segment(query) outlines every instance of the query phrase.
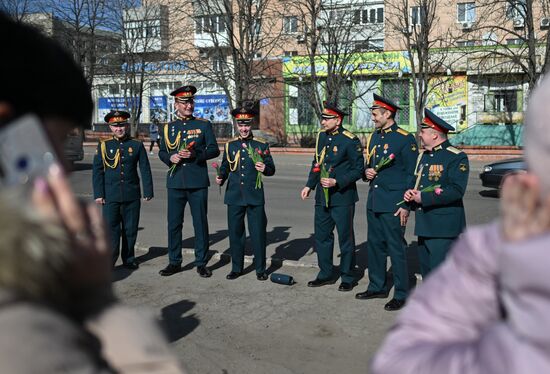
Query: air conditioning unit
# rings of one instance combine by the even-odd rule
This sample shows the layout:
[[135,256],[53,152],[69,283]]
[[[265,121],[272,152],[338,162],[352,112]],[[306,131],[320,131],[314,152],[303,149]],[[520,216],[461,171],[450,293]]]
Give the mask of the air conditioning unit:
[[306,39],[305,35],[301,34],[303,35],[298,35],[296,39],[298,43],[303,43],[307,40]]
[[208,57],[208,53],[207,50],[199,50],[199,57],[202,58],[206,58]]
[[516,18],[518,19],[514,19],[513,24],[514,28],[523,28],[524,26],[524,19],[522,18]]
[[472,22],[464,22],[461,24],[462,30],[471,30],[473,25],[472,26]]
[[548,28],[550,27],[550,18],[546,17],[545,17],[541,19],[540,24],[541,29]]

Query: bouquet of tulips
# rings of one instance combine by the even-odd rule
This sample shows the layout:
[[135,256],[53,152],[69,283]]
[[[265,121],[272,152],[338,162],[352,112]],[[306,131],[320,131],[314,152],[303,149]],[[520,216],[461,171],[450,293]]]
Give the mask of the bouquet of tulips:
[[382,157],[378,163],[374,168],[376,172],[378,172],[386,167],[395,159],[395,155],[393,153],[386,157]]
[[[320,174],[320,178],[329,178],[330,173],[330,169],[327,170],[324,163],[322,163],[321,166]],[[325,199],[325,205],[328,209],[329,203],[329,188],[327,187],[323,187],[323,191]]]
[[[314,173],[320,173],[320,178],[329,178],[330,173],[331,169],[327,170],[324,164],[325,163],[318,164],[320,163],[315,163],[312,169],[313,174]],[[325,187],[323,187],[322,186],[325,199],[325,205],[328,209],[329,203],[329,188]]]
[[[440,195],[443,191],[443,190],[439,184],[434,184],[436,185],[431,185],[420,190],[421,194],[423,192],[433,192],[437,195]],[[403,200],[399,202],[395,205],[400,205],[406,202]]]
[[[220,177],[220,166],[217,162],[213,162],[211,165],[216,171],[216,176],[219,177]],[[221,196],[221,185],[219,185],[219,192]]]
[[[269,153],[267,149],[264,154],[261,149],[257,148],[253,149],[251,145],[247,145],[247,144],[243,142],[242,146],[247,152],[249,157],[252,161],[254,165],[258,162],[262,162],[263,160],[263,156]],[[257,174],[255,186],[255,189],[258,189],[262,187],[262,173],[258,170]]]
[[[192,150],[196,143],[195,141],[191,141],[190,143],[187,143],[187,137],[180,145],[179,149],[178,147],[178,152],[185,149],[190,150],[188,151]],[[172,175],[178,164],[174,164],[170,167],[169,172],[170,170],[170,177],[172,177]]]

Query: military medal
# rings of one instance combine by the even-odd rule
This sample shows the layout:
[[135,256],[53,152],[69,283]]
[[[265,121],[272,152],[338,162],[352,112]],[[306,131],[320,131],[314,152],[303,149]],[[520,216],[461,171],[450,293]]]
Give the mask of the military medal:
[[128,148],[128,152],[130,155],[134,152],[133,151],[132,147],[130,147]]
[[384,145],[384,149],[383,153],[386,154],[387,154],[389,146],[387,143],[385,144]]
[[333,147],[333,153],[337,153],[338,149],[336,145]]

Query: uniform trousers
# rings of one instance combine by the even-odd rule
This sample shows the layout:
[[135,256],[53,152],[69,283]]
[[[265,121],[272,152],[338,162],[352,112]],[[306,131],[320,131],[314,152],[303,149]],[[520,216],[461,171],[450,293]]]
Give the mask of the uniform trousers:
[[369,283],[368,290],[374,292],[389,292],[386,280],[387,258],[388,254],[391,260],[393,275],[393,280],[395,288],[394,293],[394,299],[405,300],[408,293],[408,275],[406,257],[406,249],[403,238],[403,229],[400,222],[400,217],[391,212],[375,213],[371,209],[367,209],[368,238],[367,247]]
[[266,264],[266,233],[267,219],[264,205],[259,205],[255,206],[249,205],[245,206],[231,205],[227,205],[227,211],[230,247],[232,262],[232,271],[238,273],[242,272],[244,264],[244,255],[246,235],[245,228],[244,216],[247,215],[248,227],[253,249],[256,273],[260,274],[265,272]]
[[189,203],[191,212],[194,230],[194,240],[195,264],[197,267],[206,265],[209,246],[209,233],[207,216],[208,188],[186,189],[168,188],[168,251],[169,263],[173,265],[181,265],[182,261],[182,234],[185,206]]
[[340,271],[342,282],[354,283],[355,279],[353,272],[355,265],[355,241],[353,225],[355,206],[353,203],[352,205],[334,206],[328,208],[323,205],[315,205],[315,217],[314,221],[315,233],[315,248],[317,253],[318,263],[320,270],[316,278],[323,280],[331,279],[333,274],[334,227],[336,226],[338,237],[341,256],[340,265]]
[[[103,206],[103,215],[110,230],[112,249],[112,255],[113,265],[115,264],[120,253],[123,263],[132,263],[135,259],[135,245],[136,241],[140,215],[140,207],[141,203],[140,199],[123,202],[112,202],[107,201]],[[122,248],[120,243],[122,238]]]

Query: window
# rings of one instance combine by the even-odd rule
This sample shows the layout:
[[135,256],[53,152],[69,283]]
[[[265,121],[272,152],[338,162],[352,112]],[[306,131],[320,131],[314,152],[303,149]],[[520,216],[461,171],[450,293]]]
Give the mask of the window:
[[384,22],[384,7],[377,7],[379,8],[359,9],[354,10],[353,17],[353,24],[366,24],[370,23],[372,24],[377,23],[379,24]]
[[484,108],[486,112],[514,112],[521,111],[521,95],[518,95],[518,90],[499,90],[497,91],[491,92],[485,96],[485,108]]
[[411,25],[421,25],[425,23],[426,17],[426,11],[425,7],[417,6],[413,6],[415,7],[411,7]]
[[468,40],[466,41],[458,41],[457,44],[458,47],[467,47],[474,46],[476,45],[476,41],[472,40]]
[[296,33],[298,30],[297,21],[297,17],[295,16],[291,16],[287,17],[283,17],[283,29],[284,33]]
[[457,21],[460,22],[474,22],[476,17],[475,10],[475,3],[473,2],[469,2],[465,3],[458,3],[457,6]]
[[210,16],[204,16],[196,18],[195,23],[195,34],[208,33],[222,33],[226,31],[225,22],[225,17],[222,15],[214,15]]
[[526,42],[524,41],[526,40],[519,38],[514,38],[512,39],[506,39],[506,44],[509,45],[520,45]]
[[514,1],[508,1],[507,9],[506,11],[506,15],[508,19],[525,19],[526,11],[526,0],[516,0]]
[[256,36],[260,35],[261,29],[261,19],[255,19],[252,21],[251,28],[251,35],[255,35]]
[[212,57],[212,67],[213,71],[223,71],[225,67],[226,61],[225,63],[225,58],[222,56]]
[[290,57],[293,56],[297,56],[298,54],[298,52],[296,51],[284,51],[284,56]]
[[482,39],[482,45],[496,45],[498,41],[496,34],[494,32],[491,32],[483,34]]

